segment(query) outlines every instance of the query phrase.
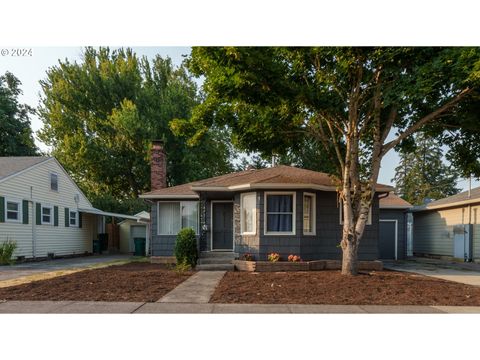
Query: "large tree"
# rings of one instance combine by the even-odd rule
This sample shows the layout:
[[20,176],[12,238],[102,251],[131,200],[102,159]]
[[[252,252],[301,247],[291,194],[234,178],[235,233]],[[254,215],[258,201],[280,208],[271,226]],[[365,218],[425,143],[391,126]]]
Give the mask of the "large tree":
[[30,121],[30,116],[33,112],[33,109],[27,105],[19,103],[19,97],[22,93],[20,88],[21,83],[11,72],[7,72],[0,77],[0,156],[29,156],[36,155],[38,150],[34,142]]
[[38,136],[52,148],[52,152],[87,192],[93,196],[128,198],[135,197],[150,187],[150,170],[149,163],[151,139],[164,139],[168,158],[167,173],[167,184],[174,185],[228,172],[232,169],[229,159],[231,149],[228,144],[229,137],[225,132],[214,128],[206,132],[206,136],[192,149],[187,146],[187,139],[174,136],[168,125],[170,120],[177,117],[189,117],[192,109],[200,101],[196,84],[183,66],[175,67],[169,58],[156,57],[150,62],[146,57],[138,58],[131,49],[111,50],[107,48],[85,48],[81,62],[59,61],[58,65],[50,68],[41,84],[43,90],[42,101],[39,111],[44,125]]
[[395,176],[392,180],[395,184],[396,193],[406,200],[415,205],[423,205],[425,198],[438,199],[456,194],[459,190],[456,186],[456,172],[451,166],[444,164],[442,160],[443,154],[440,144],[435,138],[429,137],[424,133],[419,133],[414,136],[413,149],[401,151],[399,164],[395,169]]
[[[282,48],[271,47],[261,48],[239,47],[211,48],[193,48],[188,67],[194,74],[205,77],[204,88],[206,95],[205,100],[195,108],[189,121],[177,121],[174,127],[192,135],[192,141],[198,140],[213,125],[228,125],[238,146],[267,154],[280,154],[299,147],[306,139],[320,143],[334,163],[339,195],[343,204],[344,219],[341,246],[343,253],[342,274],[357,274],[358,248],[364,231],[371,203],[374,197],[382,157],[429,123],[433,128],[441,117],[444,123],[458,110],[458,105],[466,101],[474,101],[473,94],[477,95],[480,76],[480,51],[476,48]],[[393,140],[386,140],[393,133]]]

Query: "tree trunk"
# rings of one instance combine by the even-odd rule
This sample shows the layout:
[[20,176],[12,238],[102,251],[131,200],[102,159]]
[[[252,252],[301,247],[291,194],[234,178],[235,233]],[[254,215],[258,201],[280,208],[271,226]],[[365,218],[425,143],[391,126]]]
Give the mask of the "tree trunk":
[[358,259],[357,261],[358,253],[358,246],[357,241],[348,241],[343,240],[344,246],[342,246],[343,250],[342,269],[342,275],[357,275],[358,269]]

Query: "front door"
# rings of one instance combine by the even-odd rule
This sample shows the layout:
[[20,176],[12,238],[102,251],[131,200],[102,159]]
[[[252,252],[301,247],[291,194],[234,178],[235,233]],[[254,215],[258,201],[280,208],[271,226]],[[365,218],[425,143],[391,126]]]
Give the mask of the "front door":
[[384,221],[380,220],[379,227],[380,225],[379,236],[379,251],[380,259],[396,259],[396,253],[395,249],[396,243],[396,222],[392,221]]
[[233,203],[229,202],[213,202],[212,205],[212,250],[222,250],[233,251]]

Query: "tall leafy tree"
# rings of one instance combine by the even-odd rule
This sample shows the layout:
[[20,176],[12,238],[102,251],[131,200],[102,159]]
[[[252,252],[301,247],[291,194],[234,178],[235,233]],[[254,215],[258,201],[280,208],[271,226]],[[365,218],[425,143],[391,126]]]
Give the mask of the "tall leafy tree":
[[414,136],[414,148],[411,152],[403,151],[400,154],[400,160],[399,164],[395,169],[395,176],[392,180],[395,184],[396,192],[403,198],[413,204],[421,206],[426,198],[438,199],[453,195],[460,191],[456,186],[456,174],[452,167],[444,164],[442,160],[443,154],[440,146],[438,140],[427,136],[423,133],[419,133]]
[[[194,74],[205,77],[204,88],[206,95],[205,100],[195,108],[189,121],[177,121],[176,127],[190,134],[192,141],[199,140],[211,125],[228,125],[238,146],[267,154],[282,154],[303,144],[305,139],[319,142],[335,166],[339,196],[343,201],[344,224],[341,245],[343,253],[342,274],[356,274],[359,247],[375,192],[381,161],[384,155],[427,125],[435,128],[452,121],[452,115],[458,116],[459,107],[467,102],[477,103],[480,78],[480,50],[476,48],[286,48],[267,47],[261,48],[240,47],[212,48],[193,48],[189,68]],[[397,129],[392,140],[386,140],[393,128]]]
[[230,171],[232,167],[229,160],[231,148],[228,144],[229,135],[215,128],[206,132],[206,136],[191,149],[187,144],[187,139],[174,136],[168,125],[173,118],[190,116],[192,108],[199,102],[196,84],[183,66],[175,67],[169,58],[156,57],[150,62],[146,57],[138,58],[131,49],[121,49],[112,51],[108,48],[93,49],[89,47],[84,50],[82,62],[59,61],[58,65],[50,68],[41,84],[43,90],[42,101],[39,111],[44,125],[38,136],[52,148],[52,152],[87,192],[92,195],[107,195],[123,198],[135,197],[150,187],[149,151],[152,139],[164,139],[168,158],[167,173],[167,185],[175,185],[205,177],[222,174]]
[[34,142],[30,120],[30,116],[33,112],[33,109],[27,105],[19,103],[19,97],[22,93],[20,88],[21,82],[11,72],[7,72],[0,77],[0,156],[29,156],[36,155],[38,150]]

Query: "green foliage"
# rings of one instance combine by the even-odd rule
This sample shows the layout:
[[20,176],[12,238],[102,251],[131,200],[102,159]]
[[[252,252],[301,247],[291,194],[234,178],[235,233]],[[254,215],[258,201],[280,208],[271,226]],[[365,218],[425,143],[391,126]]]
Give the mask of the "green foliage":
[[151,209],[148,205],[144,200],[137,198],[119,199],[111,195],[107,194],[103,194],[99,195],[93,194],[90,199],[94,207],[101,209],[104,211],[118,213],[122,214],[133,215],[138,213],[142,211],[148,211]]
[[185,263],[192,267],[195,267],[197,259],[197,245],[195,231],[191,228],[183,228],[177,235],[174,251],[174,254],[176,258],[177,264],[183,264]]
[[182,273],[189,271],[193,268],[192,267],[189,262],[185,259],[181,262],[176,264],[174,268],[174,271],[181,274]]
[[414,141],[410,152],[404,151],[400,153],[400,163],[395,169],[395,174],[394,181],[397,194],[414,205],[422,205],[425,198],[435,199],[439,199],[456,194],[460,191],[456,186],[456,178],[455,173],[451,167],[445,165],[442,161],[442,151],[437,140],[427,137],[424,133],[419,133],[414,136]]
[[7,238],[7,240],[0,245],[0,265],[14,264],[14,260],[12,260],[12,256],[17,247],[17,243],[14,241]]
[[20,87],[21,83],[11,72],[7,72],[0,77],[0,156],[30,156],[37,155],[38,150],[34,142],[29,116],[34,112],[28,105],[19,103],[19,97],[22,93]]
[[281,258],[279,254],[277,253],[269,253],[267,257],[268,261],[273,262],[278,262]]
[[163,138],[168,159],[167,170],[167,182],[169,186],[180,184],[206,177],[227,173],[231,171],[229,137],[216,128],[205,132],[205,137],[192,148],[187,145],[187,139],[177,136],[170,130],[169,123],[173,118],[190,118],[192,108],[199,103],[196,84],[183,66],[174,67],[170,59],[157,56],[150,62],[146,57],[138,58],[131,49],[110,50],[106,48],[94,49],[89,47],[84,50],[82,62],[59,61],[58,65],[50,68],[41,84],[43,91],[39,113],[44,125],[39,134],[39,138],[52,148],[52,153],[72,175],[74,179],[89,196],[106,194],[119,198],[131,198],[150,189],[150,170],[149,163],[151,140]]

